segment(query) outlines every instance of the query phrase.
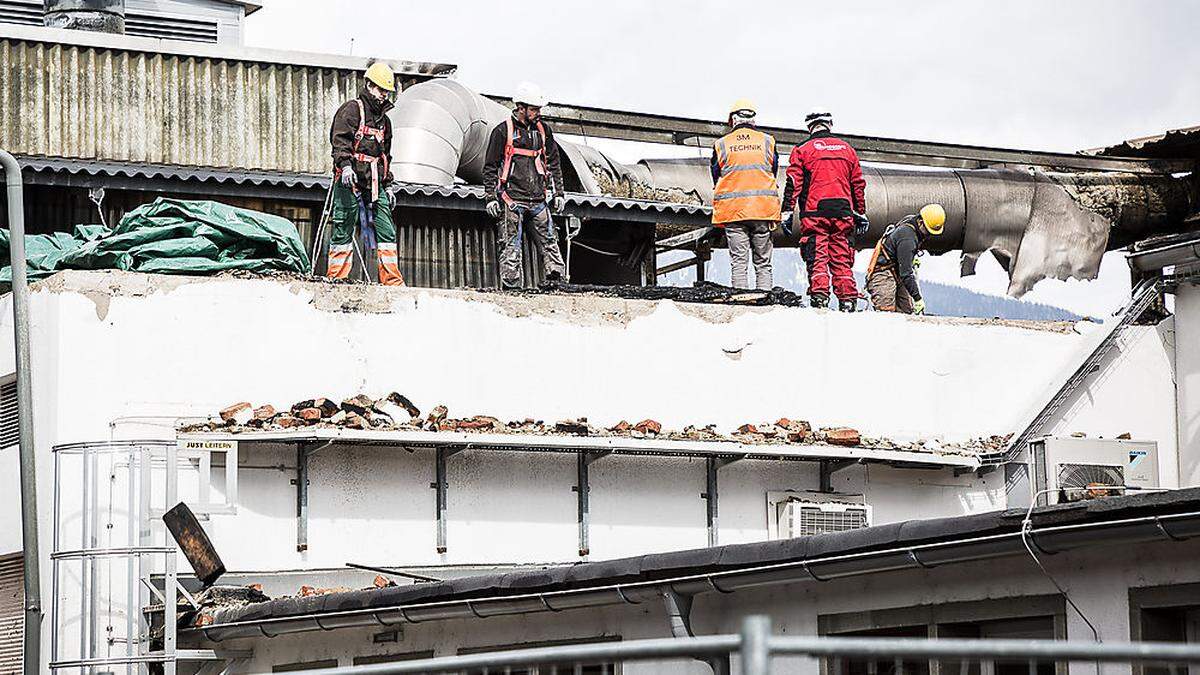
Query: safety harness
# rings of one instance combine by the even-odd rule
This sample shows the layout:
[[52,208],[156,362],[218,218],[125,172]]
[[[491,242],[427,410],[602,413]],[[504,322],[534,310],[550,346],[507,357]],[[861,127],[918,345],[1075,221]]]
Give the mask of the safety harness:
[[[356,161],[370,164],[371,184],[370,203],[378,201],[381,176],[386,177],[389,172],[389,164],[386,153],[376,156],[368,155],[359,151],[362,140],[368,136],[374,139],[382,151],[385,140],[385,129],[381,127],[371,127],[366,124],[366,114],[365,107],[361,99],[355,99],[360,115],[360,122],[355,134],[355,140],[352,149],[352,158]],[[382,163],[382,171],[379,170]]]
[[497,181],[497,192],[508,206],[515,202],[507,195],[506,184],[512,168],[513,156],[532,157],[536,172],[542,178],[548,202],[553,193],[547,180],[546,139],[546,131],[540,118],[536,123],[539,143],[538,149],[531,149],[517,148],[514,143],[514,136],[516,132],[513,122],[511,115],[506,121],[506,143],[504,151],[504,160]]

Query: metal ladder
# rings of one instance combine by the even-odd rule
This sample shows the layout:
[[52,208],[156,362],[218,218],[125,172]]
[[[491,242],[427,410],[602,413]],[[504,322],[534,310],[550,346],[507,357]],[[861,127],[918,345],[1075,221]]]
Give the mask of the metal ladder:
[[[231,660],[247,657],[239,651],[219,654],[212,650],[178,650],[176,615],[181,600],[196,606],[196,599],[180,584],[176,568],[178,548],[161,521],[162,513],[175,504],[179,496],[180,451],[175,440],[105,441],[59,445],[52,449],[54,478],[49,669],[53,671],[148,673],[153,663],[166,675],[175,675],[178,661],[206,661],[203,672],[222,672]],[[210,456],[184,456],[195,460],[202,477],[212,469]],[[162,626],[153,625],[153,614],[161,607]],[[67,648],[68,641],[79,646]]]

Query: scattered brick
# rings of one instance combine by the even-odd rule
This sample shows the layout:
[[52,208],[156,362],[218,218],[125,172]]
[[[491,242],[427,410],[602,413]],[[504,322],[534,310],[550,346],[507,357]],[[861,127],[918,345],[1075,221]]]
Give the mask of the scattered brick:
[[371,427],[370,422],[364,417],[354,412],[346,412],[346,416],[343,425],[348,428],[361,429],[366,429]]
[[457,421],[457,428],[461,430],[491,430],[500,426],[500,422],[497,418],[486,416],[476,416],[469,419]]
[[436,429],[441,422],[445,419],[448,413],[448,409],[443,405],[437,405],[430,413],[427,420],[429,427]]
[[231,425],[243,425],[250,421],[253,417],[253,406],[248,402],[239,402],[225,408],[220,411],[220,416],[223,421]]
[[634,425],[634,429],[639,432],[645,434],[651,434],[656,435],[661,433],[662,428],[660,423],[651,419],[646,419]]
[[791,427],[793,423],[790,419],[786,418],[781,418],[775,422],[775,426],[786,429]]
[[285,428],[290,428],[302,426],[306,424],[303,420],[290,414],[284,413],[275,418],[274,423],[279,426]]
[[618,421],[618,423],[611,427],[609,427],[609,431],[617,433],[625,433],[629,431],[632,427],[630,423],[624,420]]
[[290,408],[293,414],[302,409],[311,408],[316,408],[320,410],[323,418],[329,418],[339,410],[337,403],[325,397],[316,397],[318,398],[309,399],[298,402]]
[[210,625],[216,622],[213,615],[201,612],[196,614],[192,625],[195,627],[201,627]]
[[322,413],[320,409],[315,407],[313,408],[305,408],[295,411],[295,416],[309,423],[314,423],[322,419]]
[[253,410],[253,418],[258,421],[263,422],[268,421],[274,417],[277,413],[276,409],[268,403]]
[[354,413],[365,417],[375,405],[375,401],[364,394],[361,394],[344,400],[339,408],[348,413]]
[[382,588],[393,587],[397,585],[395,582],[381,575],[376,575],[373,581],[373,586],[376,588]]
[[261,593],[263,588],[261,583],[253,583],[246,586],[250,590]]
[[831,444],[845,446],[856,446],[861,444],[861,435],[856,429],[842,427],[824,430],[827,442]]
[[590,434],[590,429],[585,417],[578,420],[563,420],[556,423],[555,430],[562,433],[584,436]]
[[755,434],[760,433],[758,429],[755,425],[751,424],[744,424],[738,428],[736,433],[741,434]]
[[405,396],[396,392],[392,392],[382,400],[386,401],[399,406],[405,410],[411,418],[419,418],[422,412]]

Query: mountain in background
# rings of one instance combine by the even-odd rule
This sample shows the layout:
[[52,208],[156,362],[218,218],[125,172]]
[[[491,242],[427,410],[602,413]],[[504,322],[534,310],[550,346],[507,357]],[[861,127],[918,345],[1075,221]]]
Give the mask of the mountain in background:
[[[1049,305],[1024,301],[1004,296],[989,295],[953,285],[923,280],[921,286],[927,305],[927,312],[932,315],[1008,319],[1077,321],[1083,317],[1061,308]],[[807,292],[807,280],[802,262],[794,249],[775,250],[773,261],[774,284],[801,294]],[[706,267],[707,280],[730,285],[730,270],[727,250],[717,249]],[[690,286],[695,280],[694,269],[684,269],[665,275],[659,279],[659,285],[672,286]],[[666,264],[685,257],[678,253],[669,256],[665,253],[658,264]],[[861,290],[866,287],[863,275],[855,273]]]

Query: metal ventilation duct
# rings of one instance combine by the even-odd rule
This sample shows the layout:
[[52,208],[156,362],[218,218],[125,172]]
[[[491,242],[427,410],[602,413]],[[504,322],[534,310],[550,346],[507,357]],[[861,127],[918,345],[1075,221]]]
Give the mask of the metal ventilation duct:
[[44,0],[44,23],[48,27],[120,34],[125,34],[125,0]]
[[[943,204],[947,212],[946,233],[932,242],[934,253],[962,250],[962,274],[973,274],[979,256],[990,251],[1010,275],[1009,293],[1020,297],[1042,278],[1095,278],[1104,252],[1177,224],[1193,210],[1198,200],[1186,177],[1108,173],[1048,173],[1037,170],[997,169],[916,169],[867,166],[867,211],[873,225],[869,233],[856,242],[861,249],[873,246],[886,226],[932,202]],[[486,143],[492,128],[507,117],[509,110],[452,80],[436,80],[415,85],[401,93],[392,116],[395,133],[393,169],[397,180],[448,185],[457,179],[481,183]],[[713,186],[707,157],[641,161],[634,165],[618,163],[595,149],[559,139],[568,191],[690,203],[711,204]]]

